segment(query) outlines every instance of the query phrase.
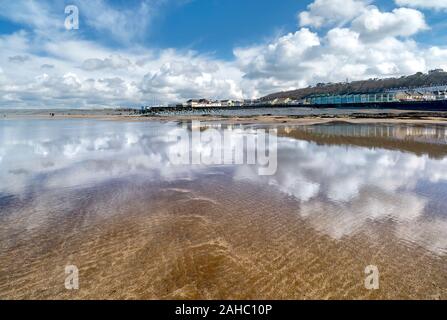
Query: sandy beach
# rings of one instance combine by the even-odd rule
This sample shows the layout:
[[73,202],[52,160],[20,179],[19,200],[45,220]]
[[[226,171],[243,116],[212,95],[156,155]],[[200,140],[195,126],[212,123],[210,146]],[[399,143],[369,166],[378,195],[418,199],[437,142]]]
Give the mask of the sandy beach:
[[[226,120],[228,124],[273,124],[278,134],[278,172],[272,177],[260,177],[253,166],[174,166],[165,153],[172,148],[184,149],[169,139],[171,133],[188,132],[188,127],[177,123],[195,118],[166,117],[161,123],[159,117],[72,117],[56,117],[36,119],[4,120],[1,132],[2,163],[0,177],[10,183],[0,186],[0,299],[447,299],[447,254],[445,190],[446,127],[438,119],[350,119],[354,124],[335,119],[290,119],[289,124],[282,126],[285,120],[269,116]],[[66,291],[64,267],[72,264],[79,268],[80,290]],[[375,264],[380,270],[380,290],[365,290],[365,268]],[[205,117],[209,122],[219,121],[225,129],[224,118]],[[376,121],[391,121],[386,125],[366,123]],[[418,125],[400,123],[414,120]],[[309,124],[327,122],[323,127]]]
[[266,124],[309,125],[327,123],[335,121],[341,121],[349,123],[393,123],[397,124],[401,123],[418,124],[447,124],[447,112],[431,112],[394,110],[383,112],[376,110],[371,111],[367,110],[356,110],[349,114],[329,114],[291,115],[275,115],[273,109],[271,114],[251,115],[246,116],[234,115],[192,114],[166,114],[148,115],[128,114],[109,110],[105,111],[85,112],[81,111],[83,110],[70,113],[61,111],[55,112],[54,116],[37,111],[32,113],[24,113],[4,114],[3,119],[81,119],[107,120],[110,121],[132,121],[183,122],[193,121],[210,122],[217,122],[223,124]]
[[[3,219],[1,240],[9,246],[7,254],[0,254],[2,265],[0,298],[15,299],[378,299],[445,299],[447,295],[445,272],[446,257],[436,258],[430,255],[421,247],[409,247],[393,235],[394,223],[371,223],[354,235],[335,241],[323,232],[318,232],[312,224],[317,223],[321,226],[333,224],[332,217],[320,213],[314,222],[296,214],[297,205],[292,199],[279,194],[273,194],[263,187],[255,187],[243,182],[235,183],[217,174],[207,176],[195,181],[183,181],[153,185],[141,181],[136,182],[117,181],[111,185],[74,193],[71,198],[80,198],[60,217],[54,208],[43,217],[35,217],[35,225],[15,243],[10,242],[21,228],[12,224],[26,218],[26,209],[15,218]],[[380,291],[366,291],[363,284],[365,266],[373,263],[381,266],[382,286]],[[63,289],[64,267],[67,263],[80,266],[81,290],[74,292]],[[57,191],[48,196],[56,199]]]

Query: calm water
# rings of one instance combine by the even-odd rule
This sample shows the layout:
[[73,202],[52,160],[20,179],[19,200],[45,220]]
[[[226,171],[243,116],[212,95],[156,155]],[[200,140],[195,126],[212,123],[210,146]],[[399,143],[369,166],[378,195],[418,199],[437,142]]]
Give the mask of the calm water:
[[[199,165],[174,165],[168,156],[170,149],[184,150],[184,146],[171,138],[182,132],[189,132],[190,126],[173,123],[96,121],[92,120],[0,120],[0,298],[178,298],[295,299],[318,298],[406,298],[447,299],[447,127],[439,126],[329,124],[312,126],[278,126],[278,170],[274,176],[259,176],[256,165],[203,166]],[[80,291],[68,291],[64,289],[65,265],[76,264],[80,273]],[[380,271],[380,290],[367,291],[364,286],[364,268],[375,264]],[[253,130],[264,126],[238,127],[232,127],[232,135],[238,135],[243,130]]]

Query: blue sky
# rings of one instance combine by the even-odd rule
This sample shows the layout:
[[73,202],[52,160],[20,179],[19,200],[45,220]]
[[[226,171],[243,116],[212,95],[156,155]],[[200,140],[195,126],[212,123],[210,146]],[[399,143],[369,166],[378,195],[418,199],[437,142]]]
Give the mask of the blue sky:
[[[275,1],[269,0],[187,0],[183,1],[168,1],[157,6],[153,22],[145,31],[145,35],[138,42],[148,46],[163,48],[167,47],[186,48],[212,53],[221,58],[231,58],[233,47],[238,46],[249,45],[258,41],[274,37],[278,33],[289,32],[296,29],[296,13],[307,6],[306,1],[288,0]],[[107,33],[99,33],[93,28],[81,28],[82,35],[86,38],[105,43],[112,46],[118,46],[122,45]],[[30,27],[25,23],[19,23],[10,20],[6,17],[0,17],[0,34],[7,34]],[[111,0],[106,3],[118,10],[137,10],[142,2],[138,0],[125,1],[121,0]],[[58,1],[51,4],[54,9],[63,13],[65,6],[77,1]],[[80,17],[81,25],[85,25],[83,16],[81,11]]]
[[[232,98],[252,98],[280,90],[293,89],[321,82],[332,82],[373,77],[392,77],[447,66],[446,0],[312,0],[307,1],[291,0],[95,0],[58,1],[54,0],[17,0],[0,4],[0,44],[3,48],[0,54],[0,107],[90,107],[143,104],[155,98],[165,103],[180,101],[189,97]],[[78,6],[80,25],[78,30],[64,29],[65,7],[68,3]]]
[[[190,49],[215,54],[218,58],[229,59],[233,58],[233,48],[248,45],[273,38],[279,34],[295,31],[297,26],[296,12],[304,11],[311,1],[289,0],[276,1],[272,0],[181,0],[179,1],[167,1],[159,5],[154,15],[154,21],[145,31],[144,37],[138,39],[138,43],[153,47],[163,48],[168,47]],[[428,10],[425,13],[433,28],[432,32],[425,33],[417,39],[428,44],[438,43],[446,38],[445,28],[447,25],[445,12]],[[113,47],[124,45],[106,33],[87,27],[81,29],[82,35],[86,38],[105,43]],[[5,17],[0,17],[0,34],[8,34],[23,28],[27,29],[27,24],[14,22]],[[111,0],[107,2],[110,6],[119,10],[138,10],[141,0]],[[50,4],[56,10],[63,13],[64,7],[77,1],[55,1]],[[381,0],[374,2],[378,7],[389,10],[396,6],[392,1]],[[85,23],[81,12],[80,18],[81,25]]]
[[157,46],[190,47],[196,50],[214,52],[218,57],[231,58],[234,46],[246,46],[264,39],[273,38],[278,33],[290,32],[296,29],[296,12],[305,8],[306,4],[300,1],[292,0],[273,1],[269,0],[247,0],[243,1],[231,0],[227,1],[217,0],[197,0],[186,4],[177,6],[167,11],[165,15],[159,20],[159,24],[154,26],[154,31],[151,38]]

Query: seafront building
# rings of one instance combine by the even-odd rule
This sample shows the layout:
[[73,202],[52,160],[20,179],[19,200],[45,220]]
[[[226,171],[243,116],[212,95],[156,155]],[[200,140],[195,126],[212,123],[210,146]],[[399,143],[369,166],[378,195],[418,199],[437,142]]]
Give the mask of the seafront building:
[[301,99],[293,99],[288,97],[282,98],[278,98],[271,100],[256,99],[234,100],[227,99],[223,100],[195,99],[191,99],[184,103],[176,106],[182,107],[197,108],[215,108],[238,107],[273,106],[326,105],[362,104],[381,103],[379,104],[388,103],[425,102],[447,100],[447,84],[440,86],[432,86],[412,88],[406,88],[390,89],[379,92],[350,93],[340,94],[314,94],[306,96]]
[[334,95],[327,95],[329,94],[321,95],[312,95],[307,97],[303,99],[303,104],[308,105],[322,105],[339,104],[372,103],[394,102],[398,102],[397,93],[374,93],[372,94],[356,94]]
[[432,101],[447,100],[447,85],[445,86],[435,86],[415,88],[407,88],[386,90],[382,92],[370,93],[342,94],[338,94],[334,95],[326,94],[309,95],[302,100],[302,104],[308,105],[355,104],[370,103],[405,102]]
[[191,108],[197,108],[218,107],[239,107],[244,106],[244,101],[236,100],[219,100],[197,99],[191,99],[186,102],[183,106]]

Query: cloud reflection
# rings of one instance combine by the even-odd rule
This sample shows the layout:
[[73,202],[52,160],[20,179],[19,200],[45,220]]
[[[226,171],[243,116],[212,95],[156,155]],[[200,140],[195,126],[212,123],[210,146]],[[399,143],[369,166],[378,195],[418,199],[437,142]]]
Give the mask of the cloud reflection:
[[[427,207],[431,200],[430,195],[418,193],[418,186],[422,183],[434,184],[438,188],[447,192],[447,159],[439,160],[413,154],[376,148],[370,149],[361,147],[331,146],[324,146],[311,142],[282,137],[279,141],[278,162],[278,173],[272,177],[258,177],[251,167],[238,167],[235,175],[236,179],[249,180],[258,184],[268,184],[299,201],[296,212],[310,223],[315,229],[337,239],[354,235],[360,230],[364,231],[370,221],[388,221],[395,226],[395,233],[400,239],[419,244],[438,254],[447,254],[447,208],[444,204],[438,213],[428,212]],[[433,234],[430,230],[437,230]]]
[[[447,207],[442,205],[435,214],[427,209],[432,200],[428,194],[423,195],[418,191],[421,183],[431,184],[447,192],[447,158],[437,159],[399,151],[374,148],[319,145],[313,142],[282,137],[278,141],[278,170],[275,176],[267,177],[258,176],[257,166],[234,166],[234,179],[266,185],[297,200],[297,213],[311,224],[315,229],[336,239],[354,235],[359,231],[363,231],[370,221],[390,221],[395,229],[395,233],[400,239],[421,245],[437,254],[447,254]],[[168,154],[173,150],[186,151],[185,146],[175,138],[181,133],[187,133],[187,128],[172,124],[96,122],[50,122],[16,123],[12,121],[4,124],[0,132],[0,195],[22,195],[28,188],[37,186],[43,197],[45,190],[72,187],[81,187],[121,177],[137,174],[148,179],[154,178],[167,180],[194,179],[196,173],[212,169],[204,166],[177,166],[170,162]],[[207,149],[208,145],[192,147]],[[233,130],[234,134],[240,134],[240,130]]]

